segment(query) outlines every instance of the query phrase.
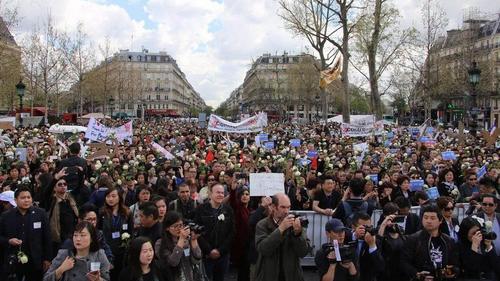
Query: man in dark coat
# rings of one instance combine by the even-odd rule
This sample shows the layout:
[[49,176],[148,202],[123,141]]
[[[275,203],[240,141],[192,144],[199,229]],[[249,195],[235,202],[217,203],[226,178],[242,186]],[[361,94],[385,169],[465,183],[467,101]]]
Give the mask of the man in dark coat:
[[255,240],[258,256],[255,271],[255,280],[260,281],[272,280],[281,281],[304,281],[303,272],[300,263],[300,259],[306,255],[310,248],[305,229],[302,228],[300,219],[289,214],[291,203],[287,195],[281,193],[273,196],[273,202],[271,206],[271,215],[258,223],[256,229]]
[[401,258],[401,265],[402,271],[406,273],[409,279],[417,278],[422,279],[427,276],[447,278],[454,278],[459,271],[458,266],[458,252],[455,248],[455,243],[449,236],[440,232],[439,228],[442,217],[439,208],[435,205],[425,205],[422,209],[422,221],[423,229],[413,234],[408,236],[404,246]]
[[72,143],[69,147],[69,156],[58,163],[57,169],[58,171],[66,167],[66,174],[65,179],[68,185],[68,189],[72,194],[75,199],[79,205],[83,205],[84,203],[88,201],[89,196],[89,192],[84,185],[85,176],[87,173],[87,164],[85,159],[79,157],[80,149],[80,143]]
[[20,260],[14,268],[6,268],[7,272],[17,275],[18,280],[22,280],[22,276],[28,281],[42,280],[43,272],[49,268],[52,257],[51,248],[51,240],[49,223],[47,214],[43,209],[33,206],[32,195],[29,187],[21,186],[15,192],[15,198],[17,206],[2,214],[0,218],[0,246],[5,249],[4,254],[4,260],[7,260],[9,256],[17,255],[20,250],[26,255],[27,259]]

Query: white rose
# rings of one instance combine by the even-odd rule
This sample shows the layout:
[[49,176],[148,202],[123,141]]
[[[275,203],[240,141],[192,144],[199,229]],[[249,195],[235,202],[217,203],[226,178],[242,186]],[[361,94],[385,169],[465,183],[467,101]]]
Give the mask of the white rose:
[[224,214],[220,214],[218,217],[219,222],[220,221],[224,221],[225,219],[225,218]]
[[28,263],[28,257],[22,252],[18,254],[18,261],[22,264],[24,264]]
[[121,179],[119,179],[116,181],[117,185],[121,186],[122,184],[122,183]]
[[99,162],[98,161],[95,165],[96,170],[98,170],[102,168],[102,164]]
[[44,154],[44,150],[41,150],[40,153],[42,156]]
[[493,227],[493,225],[491,221],[486,221],[484,224],[485,227],[488,232],[492,232],[491,231]]
[[108,165],[111,165],[109,166],[113,165],[113,163],[110,159],[110,161],[108,161]]
[[298,177],[302,174],[298,171],[297,171],[293,174],[297,177]]
[[122,240],[126,240],[130,238],[131,237],[129,233],[128,232],[124,232],[123,234],[122,232],[121,239]]
[[95,184],[96,182],[96,178],[95,177],[91,177],[90,180],[91,183]]
[[204,160],[205,159],[201,160],[201,164],[205,164],[207,162]]
[[124,164],[122,168],[124,169],[122,170],[128,170],[129,168],[130,167],[126,164],[125,165]]
[[221,171],[220,174],[220,176],[223,176],[225,174],[224,171]]

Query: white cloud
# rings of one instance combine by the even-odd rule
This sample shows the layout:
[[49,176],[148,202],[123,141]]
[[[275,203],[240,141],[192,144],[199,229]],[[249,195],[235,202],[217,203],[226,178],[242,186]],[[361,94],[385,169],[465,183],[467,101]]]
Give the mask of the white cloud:
[[[283,22],[277,15],[278,6],[275,0],[228,0],[224,1],[206,0],[150,0],[144,1],[134,0],[56,0],[17,0],[22,22],[16,31],[16,39],[21,37],[32,29],[36,24],[41,25],[50,12],[58,28],[74,30],[78,23],[82,22],[94,45],[103,44],[106,36],[110,37],[114,51],[121,49],[131,49],[138,50],[143,46],[152,52],[165,51],[173,56],[191,83],[209,105],[216,106],[229,96],[230,92],[243,82],[243,78],[252,61],[264,53],[281,53],[285,51],[296,53],[306,50],[307,43],[301,38],[297,38],[283,28]],[[441,0],[440,4],[445,10],[450,20],[449,28],[455,28],[461,25],[463,8],[476,5],[491,14],[500,11],[499,1],[483,0]],[[394,0],[393,2],[400,10],[403,20],[402,25],[421,26],[420,8],[424,0]],[[130,7],[143,7],[139,14],[131,11]]]

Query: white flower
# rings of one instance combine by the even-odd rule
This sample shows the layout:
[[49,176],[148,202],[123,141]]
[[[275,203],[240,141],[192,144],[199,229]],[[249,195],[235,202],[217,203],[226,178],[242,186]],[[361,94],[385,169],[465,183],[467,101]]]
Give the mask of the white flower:
[[297,167],[295,166],[293,166],[292,169],[292,171],[297,171]]
[[220,214],[218,217],[219,222],[220,221],[224,221],[225,217],[224,214]]
[[24,252],[20,251],[19,251],[17,255],[18,259],[18,260],[21,264],[25,264],[28,263],[28,258],[26,254]]
[[41,150],[40,153],[42,156],[44,154],[44,150]]
[[122,183],[121,179],[119,179],[116,181],[117,185],[121,186],[122,184]]
[[102,168],[102,164],[98,161],[95,165],[95,169],[98,170]]
[[124,169],[122,170],[128,170],[129,168],[130,167],[126,164],[125,165],[124,164],[122,168]]
[[327,156],[325,159],[326,162],[329,162],[330,160],[329,156],[328,158]]
[[125,240],[130,239],[131,236],[130,235],[128,232],[124,232],[123,234],[122,232],[121,239],[121,240]]
[[33,131],[33,132],[37,133],[39,131],[38,128],[34,128]]
[[302,174],[298,171],[297,171],[293,174],[297,177],[298,177]]
[[110,159],[110,161],[108,161],[108,165],[111,165],[109,166],[113,165],[113,163]]
[[224,171],[221,171],[220,174],[220,176],[223,176],[225,174]]
[[484,223],[484,227],[485,227],[487,232],[491,232],[493,228],[493,225],[491,221],[487,221]]
[[333,168],[333,164],[329,163],[331,164],[328,164],[328,168],[332,169]]
[[91,177],[90,180],[91,183],[94,184],[96,183],[96,178],[95,177]]
[[323,173],[319,172],[317,174],[318,177],[322,176],[322,174]]
[[204,160],[205,159],[201,160],[201,164],[205,164],[207,162]]
[[459,194],[458,188],[457,190],[456,188],[452,190],[451,193],[453,196],[458,196]]
[[23,183],[30,183],[31,182],[29,177],[27,176],[26,176],[22,178],[21,181]]
[[176,178],[176,176],[172,176],[172,179],[175,180]]

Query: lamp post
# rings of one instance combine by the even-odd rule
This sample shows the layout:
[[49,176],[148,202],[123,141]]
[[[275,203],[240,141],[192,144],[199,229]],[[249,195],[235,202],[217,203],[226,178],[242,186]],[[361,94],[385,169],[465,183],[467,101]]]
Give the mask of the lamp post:
[[318,95],[315,96],[316,106],[316,119],[318,122],[319,118],[319,112],[320,100],[320,96]]
[[108,102],[110,111],[111,119],[113,118],[113,114],[114,104],[115,101],[114,98],[109,98]]
[[476,136],[477,124],[477,114],[478,110],[477,105],[477,97],[476,86],[479,84],[481,71],[477,66],[477,62],[473,60],[472,65],[472,67],[468,70],[468,74],[469,82],[472,87],[472,104],[470,107],[469,111],[469,115],[472,120],[473,121],[469,123],[470,129],[470,133],[474,136]]
[[19,95],[20,103],[20,127],[24,126],[23,125],[22,113],[23,109],[23,98],[26,86],[25,85],[22,81],[21,79],[17,85],[16,83],[16,90],[18,97]]

